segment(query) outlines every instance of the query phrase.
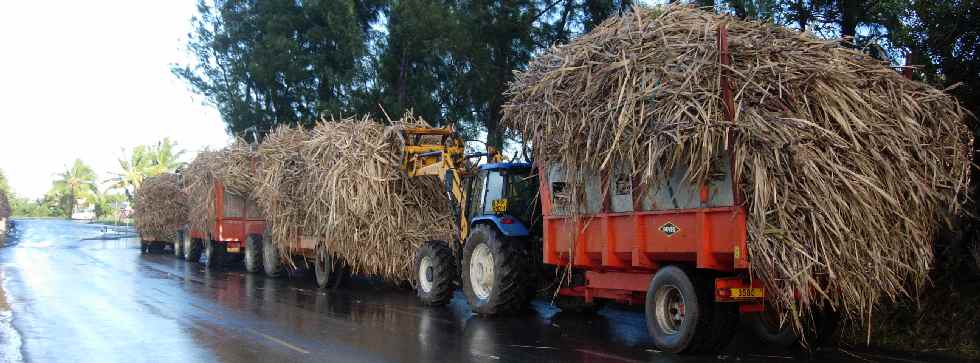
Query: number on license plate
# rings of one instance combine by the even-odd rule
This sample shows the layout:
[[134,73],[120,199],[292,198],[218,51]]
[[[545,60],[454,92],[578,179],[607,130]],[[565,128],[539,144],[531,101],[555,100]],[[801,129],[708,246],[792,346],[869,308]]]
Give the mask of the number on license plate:
[[731,298],[759,298],[763,297],[763,288],[731,288]]

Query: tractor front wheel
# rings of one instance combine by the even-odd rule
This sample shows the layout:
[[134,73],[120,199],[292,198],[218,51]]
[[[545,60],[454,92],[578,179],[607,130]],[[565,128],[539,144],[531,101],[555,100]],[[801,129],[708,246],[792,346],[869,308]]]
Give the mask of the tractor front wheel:
[[462,283],[464,292],[471,308],[476,314],[487,315],[515,312],[526,308],[532,296],[528,287],[530,267],[526,252],[520,242],[505,238],[493,227],[483,224],[475,227],[467,239],[463,253]]
[[427,241],[418,249],[415,261],[415,265],[417,273],[417,293],[419,298],[424,305],[435,306],[441,306],[447,304],[452,298],[454,287],[453,282],[456,276],[456,266],[451,249],[445,241]]

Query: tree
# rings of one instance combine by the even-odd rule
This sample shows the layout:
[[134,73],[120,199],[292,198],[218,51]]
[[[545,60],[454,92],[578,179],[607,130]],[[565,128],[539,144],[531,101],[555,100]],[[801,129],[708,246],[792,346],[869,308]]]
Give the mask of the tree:
[[118,161],[120,166],[121,172],[115,173],[106,182],[111,183],[110,188],[123,190],[128,199],[132,201],[136,190],[139,188],[145,178],[150,174],[153,167],[153,156],[151,151],[144,145],[140,145],[133,149],[128,159],[120,158]]
[[4,173],[1,169],[0,171],[0,192],[2,192],[9,196],[12,195],[11,189]]
[[114,212],[117,212],[116,205],[126,200],[126,196],[119,194],[110,193],[108,189],[104,191],[100,191],[95,194],[92,202],[94,206],[94,213],[98,219],[103,219],[112,216]]
[[458,93],[456,89],[449,87],[451,80],[456,73],[453,51],[461,25],[448,1],[432,0],[394,0],[387,12],[387,37],[379,44],[380,52],[377,64],[377,88],[374,96],[391,117],[397,117],[410,109],[428,121],[442,124],[448,115],[443,106],[452,103]]
[[95,185],[96,175],[94,171],[88,166],[83,163],[80,159],[76,159],[70,168],[58,175],[58,179],[54,181],[51,191],[52,195],[57,196],[59,203],[69,218],[73,213],[78,200],[82,199],[89,201],[93,200],[94,196],[98,191]]
[[184,165],[179,159],[186,151],[177,149],[177,143],[170,140],[168,136],[163,139],[150,149],[149,154],[151,167],[148,176],[152,176],[174,171]]
[[169,172],[173,172],[184,164],[178,160],[186,151],[176,149],[178,143],[172,142],[169,138],[165,138],[153,146],[139,145],[133,149],[128,159],[122,158],[118,159],[121,171],[113,174],[106,182],[110,183],[110,189],[122,190],[131,203],[135,192],[141,185],[145,178]]
[[286,2],[282,1],[200,0],[198,4],[199,16],[191,20],[195,30],[190,34],[188,48],[196,59],[194,64],[172,66],[173,73],[187,82],[194,91],[204,96],[218,108],[231,133],[238,135],[254,125],[262,135],[276,124],[312,123],[320,114],[340,114],[349,112],[358,103],[355,97],[367,87],[365,73],[371,24],[377,17],[382,0],[349,0]]

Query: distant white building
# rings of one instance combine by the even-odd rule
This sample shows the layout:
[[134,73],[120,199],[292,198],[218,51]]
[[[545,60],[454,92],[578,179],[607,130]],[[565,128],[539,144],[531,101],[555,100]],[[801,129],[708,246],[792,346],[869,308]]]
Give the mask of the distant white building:
[[96,218],[94,206],[79,198],[76,202],[76,206],[73,211],[71,218],[73,220],[92,220]]

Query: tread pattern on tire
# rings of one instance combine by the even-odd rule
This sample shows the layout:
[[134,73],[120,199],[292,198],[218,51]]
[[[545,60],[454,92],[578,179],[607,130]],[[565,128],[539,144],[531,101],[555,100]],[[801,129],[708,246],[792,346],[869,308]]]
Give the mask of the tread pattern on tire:
[[452,251],[444,241],[427,241],[418,249],[414,265],[417,277],[418,275],[422,258],[426,256],[430,257],[432,262],[433,274],[432,289],[427,293],[422,291],[420,286],[416,288],[418,297],[424,305],[433,306],[439,306],[446,305],[452,298],[454,289],[454,281],[457,276],[456,270],[456,263],[453,258]]
[[184,253],[185,255],[185,259],[190,262],[199,262],[201,253],[202,244],[201,240],[196,238],[192,238],[188,236],[186,241],[189,241],[189,246],[185,245],[185,249]]
[[[474,227],[464,247],[462,273],[463,289],[472,310],[478,314],[489,315],[518,312],[526,308],[533,297],[531,290],[527,285],[530,279],[530,264],[527,258],[528,254],[524,250],[518,241],[511,240],[500,234],[491,226],[485,224],[481,224]],[[495,278],[494,285],[489,298],[485,300],[478,299],[472,289],[469,273],[469,262],[476,244],[480,243],[479,239],[485,239],[481,243],[486,243],[494,259],[494,272]]]
[[211,253],[205,261],[205,266],[208,268],[215,268],[220,266],[224,264],[227,258],[226,257],[225,247],[223,244],[213,240],[208,240],[210,241],[205,241],[205,249],[211,248]]
[[177,235],[174,241],[173,248],[174,257],[178,259],[184,259],[183,246],[183,236],[185,232],[182,230],[178,231]]
[[[254,273],[261,270],[263,255],[262,257],[263,240],[262,236],[255,234],[251,234],[246,237],[245,245],[245,249],[243,257],[245,267],[247,272]],[[253,263],[250,265],[248,262],[251,254]]]
[[262,258],[263,256],[262,264],[265,274],[270,277],[277,277],[281,276],[283,272],[283,268],[281,260],[279,259],[278,252],[275,247],[274,242],[267,227],[262,239]]

